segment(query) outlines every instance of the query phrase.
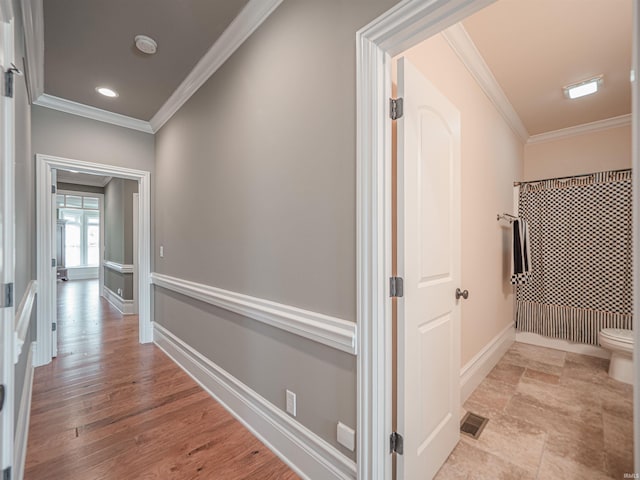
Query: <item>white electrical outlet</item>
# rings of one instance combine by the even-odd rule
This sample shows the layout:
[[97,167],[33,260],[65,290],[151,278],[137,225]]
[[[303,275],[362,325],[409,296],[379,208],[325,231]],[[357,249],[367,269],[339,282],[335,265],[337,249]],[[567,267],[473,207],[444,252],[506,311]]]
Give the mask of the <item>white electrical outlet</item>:
[[162,259],[164,256],[164,248],[161,244],[159,251],[159,254]]
[[341,422],[338,422],[337,429],[337,441],[343,446],[349,450],[354,452],[355,444],[355,431]]
[[296,394],[289,390],[286,390],[286,411],[290,414],[295,417],[296,415],[297,410],[296,399]]

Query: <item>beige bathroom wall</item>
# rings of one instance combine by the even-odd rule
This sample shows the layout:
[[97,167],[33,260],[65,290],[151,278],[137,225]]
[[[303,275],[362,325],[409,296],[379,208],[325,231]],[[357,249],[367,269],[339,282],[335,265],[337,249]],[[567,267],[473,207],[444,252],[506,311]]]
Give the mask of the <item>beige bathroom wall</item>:
[[620,127],[601,131],[591,132],[547,142],[526,144],[524,152],[524,180],[531,180],[551,178],[603,171],[631,168],[631,125]]
[[462,288],[470,291],[469,299],[462,303],[462,324],[461,365],[465,365],[513,321],[512,287],[510,283],[510,229],[508,223],[496,221],[496,213],[511,212],[513,207],[513,181],[522,177],[524,148],[523,142],[516,136],[440,34],[405,52],[405,56],[461,111],[462,141]]

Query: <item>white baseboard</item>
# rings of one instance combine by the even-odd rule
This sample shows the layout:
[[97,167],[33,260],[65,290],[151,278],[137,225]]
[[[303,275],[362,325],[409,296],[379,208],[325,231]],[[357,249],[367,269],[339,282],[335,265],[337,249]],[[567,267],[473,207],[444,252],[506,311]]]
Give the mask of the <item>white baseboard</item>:
[[316,480],[331,479],[356,479],[356,464],[331,445],[264,398],[158,324],[154,322],[154,343],[160,348],[255,435],[259,439],[304,479]]
[[609,359],[611,354],[606,350],[597,346],[570,342],[566,340],[545,337],[534,333],[526,332],[517,332],[515,338],[517,342],[529,344],[568,352],[591,356],[600,358]]
[[29,428],[34,369],[33,362],[33,355],[36,342],[32,342],[28,352],[26,374],[23,386],[16,424],[14,440],[14,453],[13,478],[17,480],[22,480],[24,476],[24,469],[26,456],[28,435]]
[[131,315],[135,313],[135,309],[134,300],[128,300],[124,299],[116,293],[111,290],[105,285],[103,288],[103,297],[121,313],[124,315]]
[[461,403],[465,402],[471,394],[494,367],[515,341],[515,331],[514,327],[511,323],[501,332],[495,337],[461,369],[460,379],[461,389]]
[[99,267],[71,267],[67,269],[68,280],[72,281],[76,280],[99,279]]

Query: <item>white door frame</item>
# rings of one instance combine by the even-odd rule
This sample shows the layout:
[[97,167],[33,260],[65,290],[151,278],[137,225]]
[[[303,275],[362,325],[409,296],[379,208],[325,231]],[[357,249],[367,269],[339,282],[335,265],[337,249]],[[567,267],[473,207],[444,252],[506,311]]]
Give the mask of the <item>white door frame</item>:
[[[632,165],[633,185],[637,185],[633,190],[633,246],[634,252],[640,252],[640,193],[637,187],[640,183],[640,139],[638,130],[640,126],[640,88],[639,84],[640,52],[640,0],[633,0],[633,29],[632,68],[633,72],[632,81]],[[635,386],[634,391],[634,463],[636,471],[640,470],[640,351],[635,347],[633,356]],[[633,254],[633,274],[634,292],[633,305],[634,319],[640,319],[640,270],[638,266],[638,254]],[[634,329],[634,339],[635,345],[640,345],[640,329],[636,323]]]
[[[134,192],[132,196],[133,208],[133,273],[133,283],[135,286],[138,282],[139,247],[138,226],[140,216],[139,213],[139,194]],[[133,293],[134,308],[133,313],[138,314],[139,312],[138,289],[134,288]],[[102,291],[102,284],[101,286],[101,293]]]
[[[392,381],[391,360],[391,304],[388,287],[391,270],[391,124],[389,117],[389,99],[391,95],[391,58],[492,3],[495,0],[405,0],[388,11],[360,30],[356,35],[357,107],[357,311],[358,333],[358,440],[357,463],[359,480],[390,480],[392,464],[389,452],[389,438],[392,423],[391,410]],[[639,103],[637,91],[633,101],[633,126],[634,146],[632,164],[636,181],[640,178],[640,166],[637,127]],[[637,387],[634,402],[634,424],[636,469],[640,467],[640,394]],[[639,21],[638,0],[634,0],[634,64],[637,72],[639,50],[637,30]],[[640,312],[640,283],[637,265],[638,259],[634,258],[635,293],[634,304],[636,315]],[[640,222],[634,214],[634,227],[636,246],[640,245]],[[635,351],[636,379],[640,383],[639,352]],[[634,189],[634,208],[640,209],[640,192]],[[635,328],[636,343],[640,343],[640,328]],[[638,89],[635,81],[634,92]]]
[[[0,102],[0,252],[0,285],[13,285],[15,280],[15,177],[14,173],[15,155],[15,100],[3,96]],[[0,337],[0,352],[2,356],[0,381],[5,385],[5,398],[0,420],[0,473],[14,465],[14,400],[15,388],[14,375],[15,297],[12,305],[0,309],[0,327],[2,331]],[[4,74],[15,60],[14,41],[14,14],[10,0],[0,0],[0,46],[2,50],[0,74]],[[4,89],[4,80],[0,79],[0,88]],[[0,95],[4,95],[4,91],[0,91]]]
[[56,281],[55,269],[51,267],[51,259],[55,257],[55,249],[54,238],[50,231],[53,220],[52,213],[51,175],[53,169],[63,169],[128,179],[138,181],[139,204],[138,235],[139,266],[138,287],[139,309],[139,343],[149,343],[153,341],[153,333],[151,317],[151,286],[150,282],[151,236],[150,222],[151,212],[150,172],[103,164],[63,158],[42,154],[36,154],[37,224],[37,276],[39,288],[37,323],[37,337],[38,347],[35,362],[37,366],[48,364],[52,360],[51,338],[51,324],[55,321],[56,315],[55,295]]

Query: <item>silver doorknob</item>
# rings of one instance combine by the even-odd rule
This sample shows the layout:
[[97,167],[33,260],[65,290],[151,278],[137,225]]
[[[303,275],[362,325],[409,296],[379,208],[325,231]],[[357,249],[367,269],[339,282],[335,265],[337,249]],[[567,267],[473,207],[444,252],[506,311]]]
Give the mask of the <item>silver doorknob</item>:
[[469,293],[468,290],[464,290],[463,292],[460,288],[457,288],[455,294],[457,300],[458,300],[462,297],[463,299],[467,299],[469,297]]

